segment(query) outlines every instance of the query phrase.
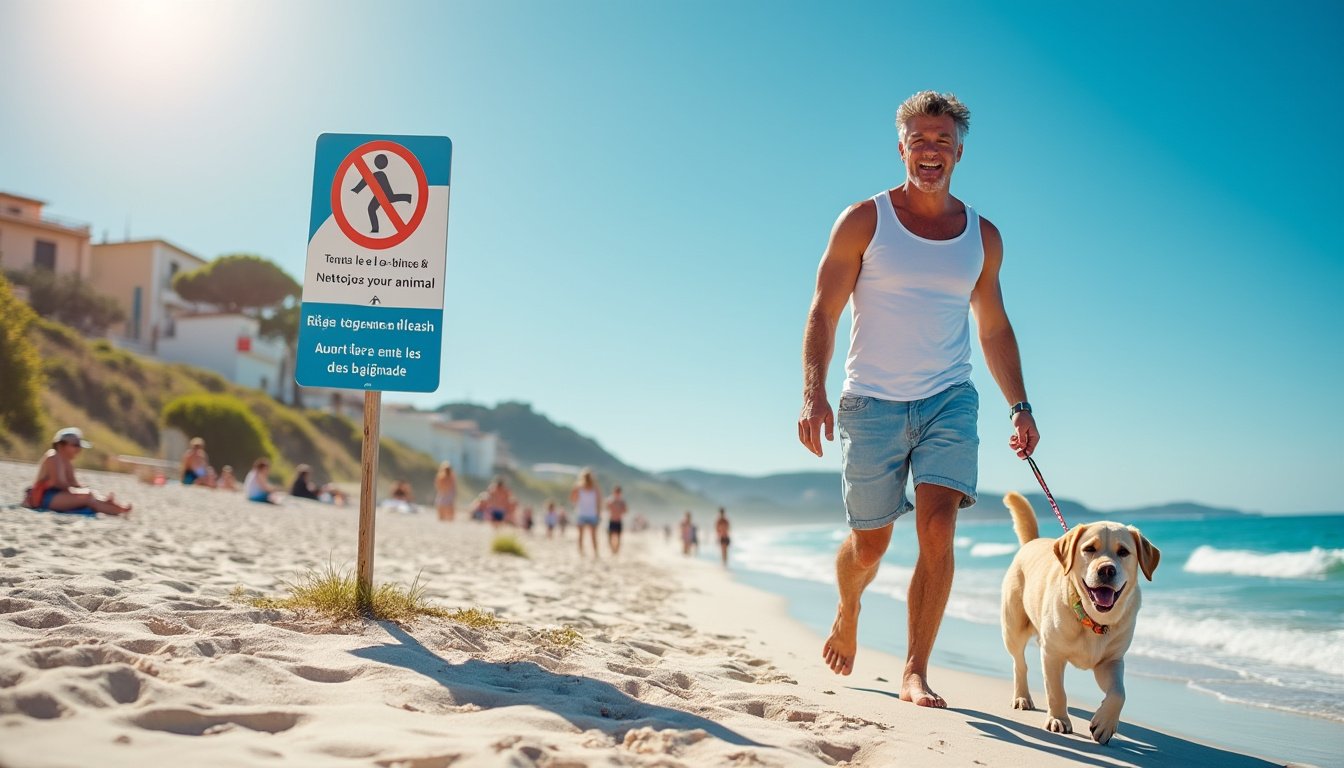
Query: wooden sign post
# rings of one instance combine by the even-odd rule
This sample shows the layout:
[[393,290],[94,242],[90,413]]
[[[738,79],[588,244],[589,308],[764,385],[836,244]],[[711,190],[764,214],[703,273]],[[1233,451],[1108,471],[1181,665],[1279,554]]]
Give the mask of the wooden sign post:
[[371,391],[365,393],[363,436],[361,455],[362,464],[358,532],[357,576],[357,602],[361,609],[367,611],[371,604],[375,535],[376,490],[379,459],[381,392]]

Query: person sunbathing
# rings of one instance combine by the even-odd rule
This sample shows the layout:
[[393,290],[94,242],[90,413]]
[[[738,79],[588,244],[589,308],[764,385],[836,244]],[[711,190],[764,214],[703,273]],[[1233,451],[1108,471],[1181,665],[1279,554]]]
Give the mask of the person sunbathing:
[[279,488],[272,485],[269,480],[270,461],[263,456],[255,461],[252,469],[246,476],[243,483],[245,495],[249,501],[261,503],[278,504],[283,491]]
[[112,493],[104,494],[80,485],[75,476],[73,462],[83,449],[91,447],[78,428],[68,427],[58,431],[53,438],[52,447],[44,455],[39,465],[36,480],[28,490],[24,505],[35,509],[62,512],[78,511],[86,508],[98,513],[113,515],[123,515],[131,513],[132,505],[117,503]]

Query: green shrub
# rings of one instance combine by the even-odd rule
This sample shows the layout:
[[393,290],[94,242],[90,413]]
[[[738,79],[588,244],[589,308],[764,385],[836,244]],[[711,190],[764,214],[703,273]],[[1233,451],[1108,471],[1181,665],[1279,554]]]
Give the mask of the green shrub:
[[10,272],[9,277],[14,283],[26,286],[29,290],[31,307],[40,315],[72,327],[81,332],[89,334],[102,333],[110,326],[125,320],[125,312],[115,299],[99,292],[88,282],[73,274],[57,274],[40,268]]
[[528,553],[519,540],[514,536],[510,534],[501,534],[496,536],[492,542],[491,548],[493,553],[500,554],[505,554],[524,558],[528,557]]
[[255,459],[263,457],[274,462],[277,453],[264,425],[240,400],[232,396],[211,394],[196,394],[176,398],[164,407],[162,416],[165,424],[181,431],[189,437],[199,436],[204,439],[213,464],[219,466],[230,464],[238,468],[250,468]]
[[8,281],[0,275],[0,434],[8,431],[30,439],[37,439],[42,431],[42,414],[39,396],[43,383],[40,360],[35,346],[28,336],[29,327],[35,318],[34,311],[13,295]]

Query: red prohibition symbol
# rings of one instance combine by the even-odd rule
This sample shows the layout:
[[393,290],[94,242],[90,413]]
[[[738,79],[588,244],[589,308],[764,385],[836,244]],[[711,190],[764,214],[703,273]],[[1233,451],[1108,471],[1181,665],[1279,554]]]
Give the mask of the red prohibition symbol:
[[[426,175],[417,158],[405,147],[387,140],[375,140],[361,145],[348,154],[336,169],[331,190],[331,204],[333,215],[340,230],[355,244],[367,248],[379,250],[390,248],[404,242],[417,228],[427,211],[428,199],[428,187]],[[355,228],[350,222],[342,205],[343,181],[352,165],[362,180],[352,191],[371,191],[373,196],[369,204],[369,214],[374,233],[379,232],[379,213],[385,217],[390,233],[385,236],[372,236]],[[371,169],[365,159],[366,155],[374,152],[384,152],[393,154],[405,161],[415,175],[417,186],[414,202],[414,210],[409,220],[403,219],[394,206],[394,202],[410,202],[410,194],[394,194],[382,169],[386,166],[386,158],[380,154],[376,159],[377,171]]]

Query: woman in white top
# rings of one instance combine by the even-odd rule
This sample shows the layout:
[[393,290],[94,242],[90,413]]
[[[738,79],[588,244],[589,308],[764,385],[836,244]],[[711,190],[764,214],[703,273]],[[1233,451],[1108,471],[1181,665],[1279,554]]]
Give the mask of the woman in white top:
[[271,485],[269,481],[269,471],[270,465],[268,459],[260,458],[255,461],[252,469],[246,476],[244,482],[244,491],[248,501],[276,504],[271,494],[279,490]]
[[596,536],[601,508],[601,490],[596,482],[590,469],[584,468],[580,473],[575,485],[571,490],[570,499],[574,506],[578,530],[579,553],[582,557],[584,550],[584,536],[586,531],[592,544],[594,558],[598,553]]

